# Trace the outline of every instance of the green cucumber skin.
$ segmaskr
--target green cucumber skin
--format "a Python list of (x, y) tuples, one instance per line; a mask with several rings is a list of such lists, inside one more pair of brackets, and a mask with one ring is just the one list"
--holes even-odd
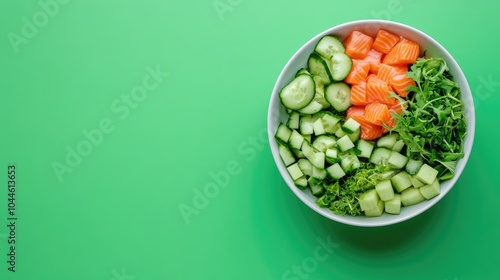
[(332, 78), (336, 81), (341, 81), (345, 79), (348, 75), (349, 74), (352, 67), (352, 62), (351, 58), (343, 53), (334, 53), (331, 59), (332, 61)]
[(335, 110), (339, 112), (343, 112), (353, 105), (350, 103), (350, 87), (346, 83), (342, 82), (336, 82), (329, 85), (325, 88), (325, 98)]
[[(342, 42), (337, 37), (329, 35), (326, 35), (321, 38), (318, 42), (315, 47), (315, 51), (326, 59), (330, 59), (333, 55), (334, 53), (339, 52), (344, 53), (345, 51), (345, 47)], [(325, 47), (327, 47), (326, 51)]]
[[(316, 53), (312, 53), (309, 58), (308, 63), (308, 67), (309, 71), (311, 74), (320, 76), (325, 82), (327, 81), (329, 82), (334, 81), (328, 64), (326, 60)], [(318, 72), (319, 71), (321, 71), (316, 67), (320, 67), (322, 71)], [(311, 63), (316, 63), (316, 65), (315, 65)]]
[[(311, 103), (314, 98), (315, 94), (315, 83), (313, 78), (310, 75), (302, 74), (295, 78), (280, 90), (279, 97), (282, 104), (284, 106), (288, 109), (295, 110), (299, 110), (304, 108)], [(293, 87), (297, 86), (296, 83), (310, 83), (304, 86), (306, 91), (304, 99), (299, 103), (292, 100), (294, 96), (293, 95), (292, 91), (297, 90)]]

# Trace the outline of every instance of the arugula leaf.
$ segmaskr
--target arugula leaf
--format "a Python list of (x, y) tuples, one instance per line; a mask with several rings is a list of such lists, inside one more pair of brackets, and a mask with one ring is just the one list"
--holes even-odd
[(407, 98), (403, 103), (408, 108), (403, 108), (403, 114), (394, 116), (397, 120), (397, 125), (391, 130), (398, 132), (408, 148), (407, 154), (419, 153), (428, 163), (439, 171), (439, 179), (444, 180), (453, 177), (457, 160), (463, 157), (463, 141), (466, 134), (466, 120), (464, 116), (464, 104), (460, 98), (460, 88), (453, 78), (445, 61), (440, 58), (419, 58), (416, 63), (411, 66), (407, 76), (413, 79), (417, 85), (406, 88), (409, 92)]

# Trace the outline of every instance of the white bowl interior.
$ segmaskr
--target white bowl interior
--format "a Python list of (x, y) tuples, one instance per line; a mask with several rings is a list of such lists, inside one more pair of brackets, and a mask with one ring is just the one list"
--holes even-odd
[[(273, 157), (283, 178), (292, 191), (306, 204), (313, 210), (330, 219), (346, 224), (357, 226), (383, 226), (398, 223), (414, 217), (428, 209), (444, 197), (451, 189), (459, 178), (468, 160), (472, 148), (475, 128), (475, 117), (474, 106), (470, 88), (464, 74), (455, 60), (439, 43), (424, 33), (412, 27), (395, 22), (379, 20), (362, 20), (347, 23), (333, 27), (318, 34), (299, 49), (288, 62), (280, 74), (273, 90), (268, 111), (268, 137)], [(279, 156), (277, 143), (274, 139), (275, 132), (279, 124), (286, 121), (288, 117), (286, 110), (279, 101), (279, 92), (281, 88), (291, 81), (299, 69), (306, 66), (308, 57), (313, 51), (316, 44), (320, 38), (326, 35), (333, 35), (343, 39), (353, 30), (359, 30), (373, 37), (380, 28), (414, 41), (420, 45), (422, 51), (426, 50), (426, 56), (441, 57), (446, 61), (455, 80), (461, 88), (461, 97), (466, 107), (465, 116), (467, 120), (467, 134), (464, 144), (464, 156), (457, 165), (455, 174), (453, 178), (441, 184), (441, 194), (432, 199), (409, 207), (402, 207), (400, 215), (392, 215), (385, 213), (380, 217), (369, 218), (362, 216), (344, 216), (336, 215), (328, 209), (317, 206), (315, 202), (316, 198), (308, 191), (302, 191), (295, 186)]]

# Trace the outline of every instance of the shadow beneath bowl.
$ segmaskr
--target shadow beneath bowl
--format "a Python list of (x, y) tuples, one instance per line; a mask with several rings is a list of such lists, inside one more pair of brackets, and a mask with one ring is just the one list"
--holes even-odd
[[(362, 253), (379, 257), (407, 251), (413, 251), (408, 249), (415, 246), (415, 244), (423, 241), (419, 238), (426, 236), (429, 232), (441, 227), (445, 223), (452, 205), (445, 202), (441, 201), (423, 213), (413, 218), (398, 224), (380, 227), (359, 227), (341, 224), (332, 220), (328, 225), (329, 230), (336, 239), (346, 250), (362, 252)], [(380, 262), (385, 261), (381, 258)]]

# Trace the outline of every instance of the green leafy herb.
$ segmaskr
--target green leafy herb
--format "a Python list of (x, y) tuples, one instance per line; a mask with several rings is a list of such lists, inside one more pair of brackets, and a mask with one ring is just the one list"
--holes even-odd
[(367, 190), (375, 187), (375, 186), (380, 180), (381, 173), (382, 173), (390, 169), (384, 166), (371, 163), (362, 162), (360, 167), (354, 171), (350, 176), (346, 176), (342, 179), (334, 182), (325, 184), (325, 194), (317, 200), (317, 204), (321, 207), (327, 207), (336, 214), (341, 215), (350, 215), (354, 216), (359, 215), (362, 213), (358, 200), (359, 196)]
[(446, 62), (440, 58), (419, 58), (416, 63), (412, 65), (407, 75), (416, 82), (416, 86), (407, 87), (409, 93), (406, 101), (392, 94), (402, 102), (408, 105), (401, 115), (393, 115), (399, 120), (392, 130), (398, 132), (407, 146), (408, 155), (417, 152), (432, 166), (438, 170), (440, 179), (445, 180), (453, 177), (457, 161), (464, 156), (463, 149), (463, 143), (466, 133), (466, 120), (464, 116), (464, 104), (460, 98), (460, 87), (453, 81)]

